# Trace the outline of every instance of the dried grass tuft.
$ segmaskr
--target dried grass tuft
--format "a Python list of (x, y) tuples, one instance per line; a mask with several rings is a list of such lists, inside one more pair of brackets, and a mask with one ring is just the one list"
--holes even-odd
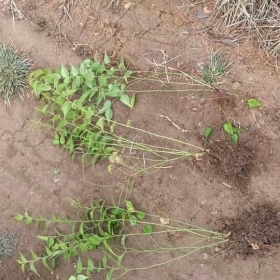
[(240, 30), (244, 31), (252, 36), (265, 50), (268, 55), (275, 56), (280, 56), (280, 4), (279, 0), (257, 0), (217, 0), (213, 11), (212, 20), (214, 24), (220, 27), (223, 25), (227, 32), (237, 30), (240, 32)]

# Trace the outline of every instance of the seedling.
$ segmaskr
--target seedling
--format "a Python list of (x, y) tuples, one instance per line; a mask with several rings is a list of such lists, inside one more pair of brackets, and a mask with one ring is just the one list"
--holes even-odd
[[(47, 231), (55, 225), (55, 235), (38, 236), (38, 238), (45, 243), (45, 251), (41, 256), (37, 256), (32, 250), (31, 253), (32, 258), (29, 261), (27, 257), (21, 253), (18, 262), (24, 272), (27, 266), (32, 271), (39, 276), (36, 266), (40, 261), (47, 269), (54, 269), (56, 266), (57, 259), (61, 257), (65, 260), (73, 259), (77, 257), (76, 268), (76, 273), (69, 278), (69, 280), (90, 279), (93, 273), (98, 273), (105, 270), (107, 271), (107, 279), (111, 279), (109, 277), (116, 268), (112, 269), (113, 262), (116, 262), (118, 267), (122, 267), (122, 262), (125, 252), (125, 240), (128, 228), (137, 225), (139, 221), (145, 220), (146, 216), (144, 212), (136, 210), (131, 202), (127, 200), (125, 202), (126, 206), (123, 208), (115, 206), (108, 207), (103, 200), (92, 201), (91, 206), (87, 207), (82, 206), (80, 202), (72, 200), (71, 205), (77, 210), (77, 216), (75, 220), (53, 214), (51, 218), (47, 219), (40, 215), (36, 218), (31, 216), (26, 212), (22, 215), (19, 214), (15, 217), (17, 221), (23, 221), (28, 225), (32, 224), (37, 227), (43, 225)], [(91, 251), (102, 251), (102, 248), (104, 253), (102, 260), (98, 263), (94, 263), (89, 257), (85, 263), (81, 255), (85, 255)], [(123, 247), (123, 252), (119, 255), (112, 245), (113, 241), (117, 242), (120, 239), (119, 245)], [(146, 223), (142, 230), (144, 234), (151, 234), (153, 231), (153, 226)], [(68, 227), (68, 234), (62, 234), (62, 228)]]
[[(158, 216), (154, 214), (150, 215), (142, 211), (137, 210), (131, 201), (125, 200), (123, 206), (109, 206), (102, 200), (92, 201), (90, 206), (84, 206), (78, 201), (72, 200), (71, 204), (77, 214), (73, 218), (52, 214), (52, 218), (46, 218), (41, 215), (34, 217), (30, 216), (28, 212), (16, 215), (16, 221), (23, 221), (27, 225), (31, 225), (45, 229), (38, 239), (44, 243), (44, 251), (39, 255), (33, 251), (29, 254), (20, 253), (18, 263), (24, 272), (28, 267), (34, 274), (39, 275), (38, 264), (42, 264), (51, 271), (55, 269), (58, 262), (62, 265), (62, 260), (74, 262), (75, 272), (71, 275), (64, 275), (69, 280), (101, 279), (114, 280), (132, 271), (158, 267), (188, 256), (195, 252), (209, 248), (214, 248), (229, 241), (225, 234), (208, 230), (169, 218)], [(174, 235), (174, 233), (183, 235), (184, 239), (190, 237), (187, 242), (177, 247), (169, 245), (166, 237)], [(123, 260), (135, 257), (146, 259), (153, 258), (152, 265), (136, 267), (134, 264), (130, 265)], [(157, 254), (161, 256), (166, 253), (167, 259), (157, 258)]]
[(258, 108), (262, 106), (263, 105), (262, 101), (261, 101), (257, 99), (249, 99), (248, 98), (247, 103), (250, 108)]
[(207, 127), (206, 127), (204, 131), (204, 135), (206, 140), (206, 142), (212, 133), (213, 131), (213, 128), (209, 126)]
[[(195, 155), (184, 150), (165, 147), (138, 142), (115, 133), (116, 127), (122, 128), (122, 135), (126, 135), (125, 130), (130, 130), (127, 135), (131, 135), (131, 130), (135, 134), (147, 134), (153, 137), (163, 139), (187, 146), (194, 146), (185, 142), (163, 136), (121, 123), (114, 120), (113, 104), (119, 101), (128, 107), (133, 108), (135, 104), (135, 92), (129, 88), (131, 87), (130, 81), (134, 73), (127, 69), (123, 60), (115, 67), (110, 65), (109, 57), (105, 55), (103, 62), (87, 59), (78, 67), (67, 68), (63, 66), (54, 71), (50, 69), (39, 69), (31, 73), (29, 82), (35, 96), (39, 97), (43, 105), (37, 108), (38, 118), (37, 124), (53, 131), (53, 144), (61, 147), (69, 151), (74, 159), (76, 155), (80, 155), (83, 164), (95, 163), (99, 160), (113, 157), (121, 160), (114, 163), (122, 166), (136, 173), (150, 169), (156, 170), (171, 161), (185, 157), (201, 155), (203, 149), (198, 148), (199, 152)], [(138, 77), (135, 77), (134, 84), (139, 82)], [(108, 170), (112, 171), (112, 165)]]
[(223, 126), (224, 130), (229, 134), (231, 135), (231, 138), (234, 143), (237, 144), (239, 139), (239, 135), (243, 130), (244, 132), (244, 129), (239, 127), (234, 127), (230, 121), (227, 121)]

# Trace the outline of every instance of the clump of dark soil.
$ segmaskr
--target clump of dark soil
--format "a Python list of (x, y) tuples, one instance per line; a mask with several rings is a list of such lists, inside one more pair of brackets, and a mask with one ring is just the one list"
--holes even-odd
[(239, 253), (243, 255), (250, 255), (256, 252), (264, 251), (273, 247), (270, 246), (275, 246), (280, 243), (280, 213), (277, 209), (270, 205), (258, 205), (255, 209), (251, 209), (250, 211), (243, 212), (240, 216), (232, 220), (225, 222), (225, 228), (231, 232), (231, 239), (234, 243), (233, 248)]
[(241, 189), (245, 190), (245, 186), (249, 183), (250, 179), (250, 175), (253, 168), (253, 162), (255, 154), (253, 150), (245, 145), (241, 143), (237, 145), (233, 143), (229, 142), (220, 141), (209, 144), (208, 143), (206, 148), (208, 152), (207, 155), (208, 161), (214, 173), (223, 179), (226, 183), (231, 184)]
[(217, 103), (221, 108), (223, 110), (229, 109), (232, 110), (236, 105), (236, 100), (235, 96), (227, 94), (226, 93), (219, 90), (216, 90), (215, 93), (215, 99)]

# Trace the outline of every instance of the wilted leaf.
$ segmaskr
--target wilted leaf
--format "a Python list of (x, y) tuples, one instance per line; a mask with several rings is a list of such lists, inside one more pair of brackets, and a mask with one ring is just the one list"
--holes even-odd
[(170, 221), (169, 218), (164, 217), (160, 217), (160, 223), (163, 225), (168, 225)]

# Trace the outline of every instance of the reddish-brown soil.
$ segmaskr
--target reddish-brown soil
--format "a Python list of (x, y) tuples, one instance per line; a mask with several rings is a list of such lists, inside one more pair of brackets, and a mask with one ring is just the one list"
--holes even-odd
[[(162, 50), (173, 60), (168, 66), (193, 74), (201, 72), (201, 65), (206, 63), (212, 48), (222, 50), (232, 62), (229, 76), (220, 79), (219, 91), (200, 94), (191, 91), (187, 93), (166, 92), (138, 94), (136, 107), (132, 110), (125, 110), (120, 106), (116, 106), (116, 114), (122, 119), (131, 120), (134, 126), (207, 148), (207, 155), (199, 159), (191, 159), (175, 162), (170, 168), (161, 170), (153, 174), (142, 174), (135, 179), (130, 199), (141, 209), (151, 213), (156, 208), (176, 219), (211, 229), (220, 230), (219, 221), (228, 217), (229, 221), (240, 222), (240, 229), (237, 234), (244, 232), (241, 226), (252, 221), (247, 211), (252, 211), (262, 204), (276, 205), (280, 203), (279, 173), (280, 157), (280, 134), (279, 111), (280, 89), (277, 71), (264, 62), (262, 55), (250, 42), (242, 42), (235, 48), (214, 42), (209, 34), (202, 32), (207, 20), (197, 18), (194, 13), (203, 11), (203, 5), (190, 4), (185, 1), (146, 0), (138, 1), (77, 1), (71, 6), (70, 17), (62, 13), (62, 1), (33, 0), (29, 1), (20, 0), (16, 2), (26, 19), (18, 20), (16, 13), (14, 23), (8, 11), (0, 13), (0, 43), (11, 43), (34, 60), (34, 67), (54, 67), (60, 65), (78, 64), (84, 56), (102, 55), (106, 51), (116, 59), (123, 55), (132, 67), (144, 70), (154, 70), (154, 65), (163, 63)], [(0, 106), (0, 183), (1, 231), (17, 231), (21, 238), (17, 250), (25, 253), (32, 249), (39, 253), (42, 248), (35, 238), (40, 232), (15, 221), (13, 217), (17, 213), (22, 213), (26, 210), (33, 215), (42, 214), (46, 216), (53, 213), (68, 214), (70, 198), (80, 198), (85, 204), (92, 198), (102, 198), (108, 201), (120, 194), (122, 188), (115, 184), (126, 180), (121, 174), (110, 175), (107, 170), (108, 161), (100, 162), (92, 169), (83, 170), (80, 163), (71, 161), (69, 154), (53, 145), (51, 137), (34, 124), (34, 108), (40, 103), (30, 95), (23, 101), (17, 100), (9, 107)], [(280, 279), (279, 256), (276, 242), (271, 242), (267, 254), (255, 254), (248, 258), (225, 251), (212, 258), (204, 259), (203, 250), (198, 255), (149, 270), (142, 270), (126, 275), (123, 279), (142, 279), (231, 280)], [(54, 273), (40, 269), (40, 278), (28, 272), (24, 275), (16, 263), (17, 254), (11, 258), (1, 258), (0, 280), (54, 279), (67, 280), (74, 270), (72, 263), (60, 263)], [(236, 148), (221, 128), (227, 119), (246, 129), (240, 135), (240, 143)], [(249, 98), (258, 98), (265, 104), (259, 109), (248, 109), (245, 101)], [(203, 140), (203, 132), (206, 126), (211, 126), (215, 129), (208, 145)], [(144, 266), (150, 265), (150, 260), (135, 257), (126, 261)], [(166, 119), (159, 117), (163, 113), (184, 130), (179, 130)], [(149, 83), (142, 83), (141, 88), (149, 88)], [(60, 170), (58, 177), (54, 173), (55, 167)], [(213, 255), (210, 249), (206, 254)], [(147, 58), (155, 64), (148, 62)]]

